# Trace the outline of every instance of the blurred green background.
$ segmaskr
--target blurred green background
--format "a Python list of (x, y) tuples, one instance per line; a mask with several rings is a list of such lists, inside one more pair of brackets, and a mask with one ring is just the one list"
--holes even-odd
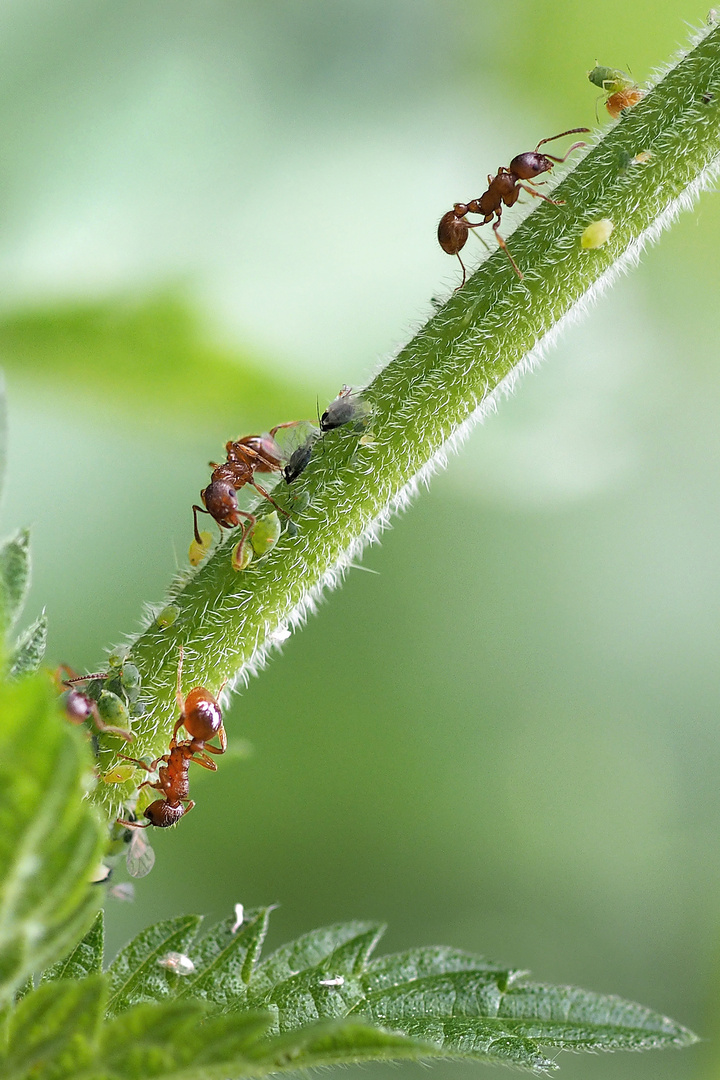
[[(234, 905), (277, 901), (271, 945), (325, 922), (357, 917), (388, 919), (387, 948), (440, 941), (531, 968), (539, 980), (569, 982), (642, 1001), (695, 1028), (709, 1042), (682, 1054), (563, 1059), (564, 1077), (692, 1079), (719, 1075), (720, 677), (718, 266), (720, 200), (708, 193), (494, 415), (364, 561), (376, 574), (356, 572), (236, 702), (227, 723), (231, 740), (249, 739), (254, 755), (195, 780), (196, 811), (176, 831), (151, 837), (159, 858), (132, 906), (109, 901), (111, 947), (152, 920), (193, 909), (222, 918)], [(144, 600), (159, 600), (191, 537), (190, 507), (225, 439), (314, 412), (346, 382), (361, 385), (458, 279), (457, 266), (435, 244), (435, 223), (452, 202), (478, 193), (488, 172), (562, 128), (595, 124), (596, 91), (585, 78), (596, 59), (645, 79), (708, 14), (703, 4), (522, 0), (501, 5), (459, 0), (276, 0), (155, 3), (87, 0), (0, 2), (0, 346), (11, 404), (4, 530), (33, 525), (35, 578), (27, 619), (46, 604), (51, 626), (48, 660), (91, 670), (138, 620)], [(441, 1064), (433, 1075), (460, 1080), (481, 1068)], [(385, 1066), (363, 1071), (379, 1080), (392, 1074)]]

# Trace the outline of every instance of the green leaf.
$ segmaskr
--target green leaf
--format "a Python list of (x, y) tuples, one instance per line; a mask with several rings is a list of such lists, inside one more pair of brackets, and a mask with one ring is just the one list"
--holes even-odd
[(0, 1074), (7, 1080), (29, 1076), (58, 1078), (77, 1076), (93, 1057), (107, 990), (107, 979), (103, 976), (94, 975), (80, 981), (64, 980), (44, 984), (25, 997), (9, 1018), (6, 1049), (0, 1058)]
[(6, 385), (4, 373), (0, 370), (0, 496), (4, 487), (7, 464), (7, 402)]
[(44, 392), (67, 394), (70, 386), (75, 409), (82, 396), (93, 399), (94, 410), (123, 410), (131, 423), (162, 425), (186, 436), (189, 421), (196, 430), (239, 432), (256, 414), (267, 415), (269, 401), (277, 414), (289, 418), (301, 414), (310, 393), (274, 376), (266, 358), (241, 349), (230, 350), (215, 344), (185, 296), (168, 293), (135, 300), (120, 296), (74, 304), (64, 303), (6, 315), (0, 318), (0, 350), (7, 368), (27, 374), (31, 372)]
[(31, 972), (41, 969), (64, 955), (87, 930), (99, 906), (102, 892), (88, 883), (103, 851), (104, 832), (90, 805), (82, 800), (94, 766), (86, 739), (62, 717), (47, 678), (37, 674), (17, 683), (0, 686), (0, 933), (0, 1002), (9, 999)]
[(248, 1050), (253, 1047), (266, 1028), (269, 1021), (267, 1014), (226, 1015), (205, 1019), (203, 1005), (193, 1001), (168, 1001), (161, 1004), (147, 1004), (136, 1006), (122, 1014), (105, 1027), (96, 1065), (121, 1080), (146, 1080), (150, 1077), (172, 1076), (173, 1080), (225, 1080), (229, 1076), (256, 1075), (267, 1070), (260, 1069), (248, 1055)]
[(18, 535), (5, 543), (0, 550), (0, 612), (1, 624), (5, 632), (12, 628), (23, 608), (30, 585), (31, 569), (29, 538), (29, 530), (21, 530)]
[(190, 954), (196, 968), (195, 975), (184, 978), (177, 991), (177, 997), (192, 997), (209, 1001), (222, 1007), (229, 1007), (245, 992), (266, 935), (271, 907), (246, 912), (244, 920), (237, 932), (233, 932), (235, 917), (231, 917), (213, 927), (193, 948)]
[(35, 672), (39, 667), (44, 657), (46, 648), (48, 623), (44, 611), (23, 633), (19, 638), (9, 660), (9, 678), (13, 679)]
[(297, 1070), (322, 1065), (358, 1063), (364, 1061), (414, 1059), (426, 1058), (434, 1054), (434, 1047), (397, 1033), (379, 1030), (354, 1020), (334, 1022), (319, 1022), (259, 1043), (255, 1049), (258, 1060), (269, 1064), (273, 1072), (281, 1069)]
[(85, 936), (71, 951), (67, 956), (50, 967), (42, 975), (42, 981), (55, 981), (59, 979), (74, 979), (78, 980), (90, 975), (102, 972), (104, 944), (104, 914), (101, 909), (97, 914), (94, 922)]
[(392, 954), (375, 959), (368, 966), (364, 974), (363, 984), (367, 992), (377, 991), (428, 976), (453, 972), (468, 971), (493, 973), (500, 977), (504, 977), (506, 985), (528, 972), (508, 968), (494, 963), (474, 954), (444, 946), (433, 946), (412, 949), (402, 953)]
[(255, 1004), (262, 1003), (274, 988), (308, 969), (317, 967), (340, 947), (367, 935), (377, 935), (376, 941), (382, 932), (378, 924), (358, 921), (337, 924), (315, 930), (278, 949), (257, 967), (251, 983), (248, 1001)]
[(191, 915), (171, 919), (155, 924), (141, 932), (135, 939), (118, 954), (108, 971), (111, 981), (111, 990), (108, 1005), (108, 1015), (114, 1016), (137, 1004), (148, 1001), (158, 1001), (175, 995), (181, 977), (161, 965), (159, 961), (170, 952), (187, 954), (201, 924), (203, 917)]

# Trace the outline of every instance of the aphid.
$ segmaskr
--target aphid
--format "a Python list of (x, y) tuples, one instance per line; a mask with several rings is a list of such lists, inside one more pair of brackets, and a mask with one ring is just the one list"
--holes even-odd
[(237, 932), (242, 925), (244, 918), (244, 904), (238, 903), (234, 905), (235, 917), (235, 921), (231, 931), (233, 934)]
[(320, 419), (320, 429), (324, 433), (349, 423), (363, 419), (370, 410), (369, 405), (353, 392), (351, 387), (345, 385), (334, 400), (330, 403)]
[[(156, 617), (156, 624), (161, 629), (165, 629), (174, 624), (179, 616), (181, 610), (175, 605), (168, 605), (161, 610)], [(207, 536), (211, 543), (210, 534), (204, 532), (201, 536)]]
[[(65, 664), (61, 664), (56, 676), (60, 684), (67, 689), (61, 696), (61, 704), (70, 723), (83, 724), (91, 718), (98, 732), (105, 734), (116, 735), (130, 742), (134, 736), (127, 728), (108, 723), (107, 720), (120, 718), (123, 722), (129, 722), (129, 716), (121, 700), (117, 699), (125, 711), (105, 710), (103, 715), (98, 702), (77, 688), (75, 684), (82, 682), (108, 678), (107, 673), (93, 673), (83, 676), (79, 676)], [(117, 695), (109, 695), (115, 699)], [(66, 677), (62, 678), (64, 672)]]
[[(465, 245), (470, 230), (488, 223), (495, 217), (492, 227), (499, 245), (507, 256), (517, 276), (522, 280), (523, 276), (499, 231), (504, 206), (512, 207), (517, 201), (521, 190), (555, 205), (563, 205), (562, 200), (554, 200), (536, 190), (533, 186), (536, 177), (551, 170), (555, 163), (563, 163), (573, 151), (586, 145), (583, 141), (574, 143), (562, 158), (538, 152), (541, 145), (570, 134), (588, 132), (589, 129), (580, 127), (568, 130), (549, 138), (540, 140), (534, 151), (526, 152), (513, 158), (508, 167), (501, 167), (495, 176), (488, 175), (488, 188), (480, 197), (467, 203), (456, 203), (452, 210), (443, 215), (438, 226), (438, 240), (444, 252), (457, 256), (463, 271), (463, 279), (458, 289), (464, 286), (466, 279), (466, 270), (459, 253)], [(483, 215), (483, 221), (473, 223), (466, 220), (469, 213)]]
[(588, 80), (608, 94), (605, 104), (608, 112), (613, 119), (617, 119), (624, 110), (637, 104), (645, 94), (630, 75), (622, 70), (598, 65), (588, 73)]
[(281, 526), (277, 513), (273, 512), (259, 519), (250, 536), (250, 543), (256, 556), (261, 557), (273, 547), (281, 535)]
[(206, 531), (201, 531), (199, 535), (200, 540), (193, 538), (189, 547), (188, 557), (191, 567), (197, 567), (204, 560), (212, 545), (212, 535)]
[(710, 92), (703, 93), (701, 98), (704, 104), (710, 104), (714, 98), (714, 94)]
[(173, 951), (170, 951), (157, 960), (157, 964), (178, 975), (183, 976), (187, 976), (195, 972), (195, 966), (192, 960), (184, 954)]
[(343, 986), (345, 981), (344, 976), (336, 976), (334, 977), (320, 980), (318, 985), (329, 988), (332, 987), (338, 988)]
[(306, 468), (311, 458), (314, 445), (319, 437), (317, 433), (313, 432), (306, 441), (296, 448), (291, 454), (286, 464), (282, 470), (282, 476), (286, 483), (290, 484), (296, 480)]
[(614, 227), (613, 223), (610, 219), (604, 218), (589, 224), (583, 231), (581, 235), (580, 241), (582, 249), (595, 249), (601, 247), (606, 243), (613, 231)]
[(132, 779), (136, 772), (135, 765), (130, 765), (116, 764), (100, 777), (102, 782), (109, 785), (125, 783)]
[(268, 434), (248, 436), (226, 443), (226, 461), (220, 464), (212, 463), (213, 470), (210, 483), (200, 494), (203, 506), (193, 505), (195, 540), (199, 550), (204, 552), (205, 546), (198, 528), (197, 513), (206, 513), (213, 517), (220, 528), (233, 528), (240, 524), (241, 517), (246, 520), (240, 542), (241, 549), (257, 519), (254, 515), (238, 508), (237, 491), (248, 484), (253, 487), (280, 512), (289, 516), (275, 501), (269, 493), (254, 480), (255, 474), (279, 472), (283, 465), (283, 453), (274, 436), (279, 429), (295, 426), (299, 422), (288, 422), (275, 426)]
[(155, 864), (155, 853), (142, 832), (134, 831), (130, 840), (126, 858), (127, 870), (131, 877), (140, 878), (149, 874)]
[[(189, 797), (189, 764), (194, 762), (211, 771), (216, 771), (216, 766), (208, 754), (223, 754), (228, 746), (220, 707), (214, 696), (203, 687), (195, 687), (183, 698), (181, 687), (183, 651), (181, 646), (178, 668), (176, 696), (181, 715), (175, 725), (168, 753), (159, 757), (148, 766), (145, 762), (122, 755), (120, 757), (149, 773), (158, 772), (157, 781), (146, 780), (139, 787), (147, 787), (162, 792), (164, 797), (151, 803), (144, 809), (145, 823), (118, 819), (118, 824), (135, 829), (144, 829), (150, 826), (165, 828), (175, 824), (196, 805)], [(176, 734), (183, 725), (190, 736), (188, 740), (178, 743)], [(209, 746), (209, 740), (217, 736), (221, 746)]]

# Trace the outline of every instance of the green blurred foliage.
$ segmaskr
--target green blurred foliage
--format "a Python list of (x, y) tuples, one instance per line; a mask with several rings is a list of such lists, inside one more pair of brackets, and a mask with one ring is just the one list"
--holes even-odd
[[(357, 572), (237, 702), (228, 718), (229, 739), (248, 738), (256, 753), (194, 780), (195, 811), (177, 830), (153, 838), (159, 858), (132, 908), (118, 905), (108, 916), (111, 947), (154, 919), (197, 909), (222, 918), (234, 905), (280, 901), (275, 942), (343, 918), (387, 918), (390, 949), (435, 940), (527, 964), (539, 979), (571, 982), (645, 1002), (712, 1038), (718, 1032), (719, 627), (717, 454), (720, 204), (709, 194), (662, 241), (481, 431), (364, 563), (381, 576)], [(28, 612), (49, 607), (49, 659), (91, 669), (136, 621), (143, 601), (157, 601), (192, 537), (190, 507), (226, 439), (316, 411), (345, 382), (359, 384), (429, 308), (429, 296), (455, 283), (455, 266), (434, 244), (435, 222), (451, 202), (474, 193), (488, 171), (564, 127), (595, 123), (595, 92), (585, 75), (596, 59), (645, 79), (707, 9), (673, 2), (653, 10), (578, 0), (487, 5), (466, 0), (261, 2), (158, 5), (34, 0), (0, 5), (3, 165), (0, 346), (7, 359), (10, 407), (5, 530), (32, 523), (35, 576)], [(564, 1062), (565, 1077), (663, 1080), (718, 1075), (717, 1048), (647, 1059), (611, 1057)], [(434, 1073), (461, 1078), (465, 1066), (436, 1065)]]

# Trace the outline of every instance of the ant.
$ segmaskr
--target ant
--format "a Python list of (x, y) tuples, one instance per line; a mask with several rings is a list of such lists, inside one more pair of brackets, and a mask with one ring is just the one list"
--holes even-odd
[[(570, 134), (590, 132), (588, 128), (580, 127), (565, 131), (555, 136), (540, 140), (534, 150), (514, 157), (508, 167), (501, 167), (495, 176), (488, 175), (488, 188), (480, 197), (467, 203), (456, 203), (452, 210), (443, 215), (438, 226), (438, 240), (445, 253), (458, 256), (463, 272), (463, 279), (456, 291), (464, 286), (466, 279), (466, 269), (459, 254), (468, 239), (470, 229), (479, 227), (490, 222), (494, 215), (496, 219), (492, 227), (500, 247), (504, 250), (517, 276), (522, 280), (523, 276), (498, 230), (501, 222), (503, 205), (510, 207), (517, 203), (521, 190), (555, 205), (563, 205), (563, 200), (554, 200), (536, 190), (531, 186), (539, 175), (552, 169), (555, 163), (563, 163), (574, 150), (586, 146), (584, 142), (575, 142), (562, 158), (538, 152), (541, 145)], [(483, 221), (474, 223), (468, 222), (465, 216), (469, 213), (483, 215)]]
[[(131, 828), (168, 827), (176, 823), (196, 805), (189, 797), (189, 765), (193, 760), (208, 770), (216, 771), (217, 767), (207, 754), (224, 754), (227, 748), (227, 740), (220, 707), (215, 697), (203, 687), (193, 688), (184, 699), (181, 688), (183, 652), (181, 645), (178, 668), (176, 699), (181, 714), (175, 725), (168, 753), (157, 758), (149, 767), (145, 762), (122, 755), (118, 755), (150, 773), (158, 771), (158, 781), (147, 780), (140, 785), (160, 791), (165, 797), (152, 802), (144, 811), (147, 823), (118, 819), (118, 824)], [(183, 725), (191, 738), (182, 742), (177, 741), (178, 731)], [(209, 745), (209, 740), (217, 736), (221, 746)]]
[[(55, 676), (58, 683), (65, 689), (61, 697), (61, 703), (67, 718), (71, 723), (82, 724), (92, 718), (98, 732), (118, 736), (129, 742), (134, 738), (132, 733), (122, 728), (106, 724), (102, 718), (95, 700), (75, 687), (76, 683), (100, 679), (104, 680), (108, 678), (108, 672), (100, 672), (79, 676), (66, 664), (61, 664)], [(63, 672), (67, 678), (62, 678)]]
[(251, 528), (256, 524), (257, 518), (252, 513), (238, 509), (237, 491), (249, 483), (279, 511), (287, 517), (291, 516), (278, 505), (269, 493), (254, 480), (255, 473), (268, 473), (279, 472), (283, 465), (283, 453), (274, 436), (279, 429), (295, 426), (296, 422), (288, 422), (272, 428), (269, 433), (244, 437), (226, 444), (226, 461), (221, 464), (211, 462), (212, 471), (210, 484), (199, 493), (204, 506), (193, 505), (195, 541), (199, 546), (203, 546), (198, 527), (197, 513), (208, 513), (221, 528), (232, 528), (240, 524), (240, 517), (247, 519), (239, 545), (241, 549)]

